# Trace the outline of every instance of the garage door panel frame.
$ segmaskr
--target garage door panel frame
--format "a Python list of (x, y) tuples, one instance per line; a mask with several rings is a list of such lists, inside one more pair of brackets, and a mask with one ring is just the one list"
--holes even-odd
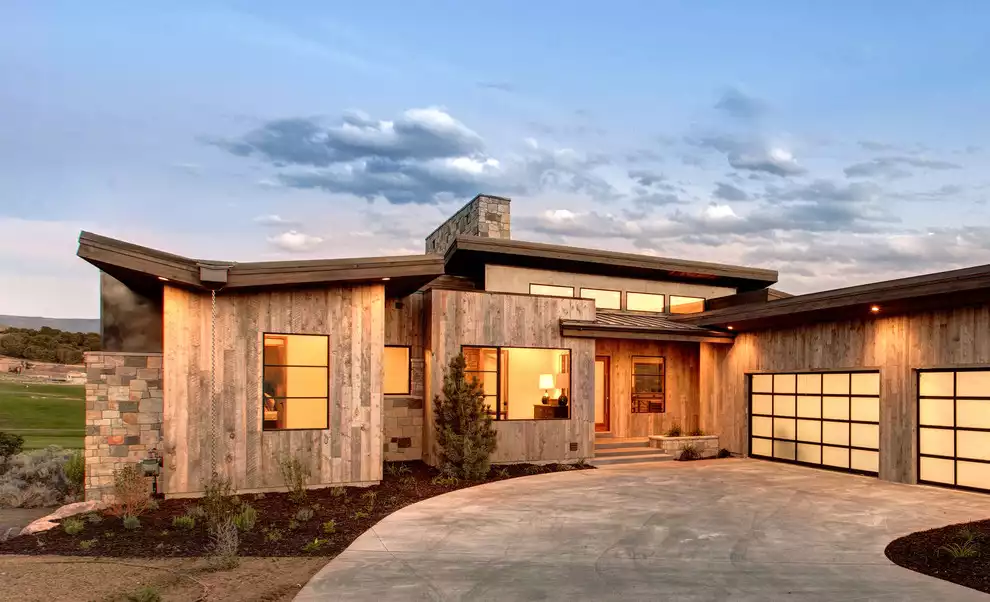
[[(976, 492), (985, 494), (990, 493), (990, 488), (982, 488), (963, 485), (959, 485), (959, 462), (968, 462), (982, 464), (990, 464), (990, 459), (982, 459), (958, 456), (958, 435), (960, 431), (990, 433), (990, 427), (958, 427), (958, 401), (985, 401), (990, 407), (990, 391), (986, 397), (976, 396), (958, 396), (954, 394), (958, 389), (958, 374), (966, 372), (990, 372), (990, 366), (967, 366), (965, 367), (919, 368), (915, 370), (916, 439), (916, 459), (918, 471), (918, 483), (938, 487)], [(921, 452), (921, 429), (929, 429), (951, 431), (954, 455), (950, 456)], [(921, 399), (945, 400), (951, 403), (953, 426), (922, 424)], [(921, 479), (921, 458), (929, 458), (953, 461), (953, 484)], [(921, 380), (924, 373), (951, 373), (953, 395), (921, 395)]]
[[(851, 369), (847, 370), (748, 373), (750, 425), (753, 417), (769, 418), (772, 424), (775, 419), (808, 420), (819, 422), (819, 441), (809, 441), (798, 439), (796, 426), (794, 439), (760, 436), (756, 438), (770, 442), (771, 456), (753, 455), (753, 435), (751, 429), (748, 438), (748, 452), (750, 456), (759, 459), (811, 467), (845, 473), (872, 476), (878, 476), (878, 472), (862, 470), (852, 468), (852, 451), (859, 451), (880, 453), (880, 446), (873, 448), (852, 445), (852, 424), (859, 424), (880, 427), (880, 421), (852, 420), (853, 411), (852, 402), (853, 398), (863, 398), (876, 399), (878, 407), (882, 407), (881, 400), (882, 391), (874, 395), (853, 392), (853, 374), (876, 374), (882, 384), (882, 376), (877, 369)], [(816, 445), (825, 448), (841, 449), (847, 451), (846, 468), (822, 463), (811, 463), (798, 460), (796, 450), (794, 461), (773, 456), (778, 441), (795, 445), (795, 451), (799, 444)], [(782, 395), (795, 397), (795, 416), (786, 416), (753, 412), (753, 396), (757, 394), (768, 395), (764, 392), (754, 392), (752, 385), (753, 376), (771, 376), (771, 396)], [(826, 374), (847, 376), (847, 393), (798, 392), (799, 387), (795, 386), (795, 392), (778, 392), (776, 390), (776, 376), (792, 377), (796, 384), (799, 376), (818, 376), (820, 380), (819, 391), (825, 391), (824, 382)], [(849, 419), (826, 418), (822, 416), (815, 418), (798, 416), (801, 398), (819, 398), (820, 415), (824, 415), (825, 398), (845, 399), (847, 401), (846, 414)], [(827, 422), (847, 425), (847, 445), (824, 443), (823, 425)], [(771, 405), (772, 413), (776, 406)], [(771, 436), (776, 433), (772, 429)]]

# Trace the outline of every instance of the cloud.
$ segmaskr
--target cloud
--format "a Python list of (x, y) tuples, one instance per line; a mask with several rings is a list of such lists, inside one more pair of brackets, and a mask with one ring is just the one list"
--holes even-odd
[(749, 120), (757, 119), (766, 113), (768, 107), (764, 101), (746, 94), (739, 89), (734, 87), (730, 87), (724, 91), (722, 95), (714, 106), (715, 109), (726, 113), (735, 118)]
[(323, 242), (322, 238), (310, 235), (294, 230), (290, 230), (280, 234), (272, 236), (267, 239), (269, 243), (283, 250), (291, 252), (303, 252), (311, 249)]
[(873, 151), (891, 151), (896, 150), (900, 147), (894, 144), (887, 143), (871, 140), (862, 140), (857, 143), (862, 149)]
[(731, 201), (744, 201), (749, 199), (749, 195), (741, 189), (731, 184), (721, 182), (717, 182), (715, 191), (713, 192), (713, 196), (720, 199)]
[(876, 158), (868, 161), (854, 164), (845, 168), (844, 172), (847, 177), (854, 178), (880, 177), (891, 179), (908, 177), (913, 174), (904, 167), (911, 167), (928, 170), (947, 170), (962, 169), (961, 165), (945, 161), (933, 160), (907, 156), (890, 156)]
[(728, 134), (715, 134), (696, 137), (686, 137), (685, 141), (688, 145), (703, 149), (713, 150), (725, 155), (730, 166), (736, 169), (784, 177), (804, 174), (807, 170), (797, 162), (791, 151), (779, 145), (773, 145), (754, 137), (738, 137)]
[(299, 227), (300, 222), (293, 220), (288, 220), (276, 214), (270, 214), (268, 215), (261, 215), (254, 218), (252, 222), (264, 226), (287, 227)]
[(643, 186), (653, 186), (659, 183), (664, 182), (667, 178), (662, 173), (647, 169), (637, 169), (628, 171), (628, 177)]

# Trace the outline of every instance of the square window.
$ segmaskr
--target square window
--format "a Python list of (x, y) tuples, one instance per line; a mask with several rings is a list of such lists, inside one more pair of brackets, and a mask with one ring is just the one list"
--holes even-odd
[(267, 334), (263, 335), (262, 430), (289, 430), (312, 429), (320, 430), (329, 428), (329, 339), (328, 335)]

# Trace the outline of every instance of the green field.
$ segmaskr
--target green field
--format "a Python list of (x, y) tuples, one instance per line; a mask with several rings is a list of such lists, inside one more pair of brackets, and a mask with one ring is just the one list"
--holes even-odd
[(85, 388), (81, 385), (66, 385), (40, 384), (0, 381), (0, 431), (21, 434), (25, 439), (25, 449), (37, 449), (52, 445), (82, 449), (85, 429)]

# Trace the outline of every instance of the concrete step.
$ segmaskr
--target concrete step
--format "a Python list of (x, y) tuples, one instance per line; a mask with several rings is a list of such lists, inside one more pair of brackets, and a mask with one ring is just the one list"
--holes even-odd
[(673, 461), (673, 456), (663, 453), (658, 454), (650, 455), (646, 456), (642, 455), (613, 457), (597, 457), (589, 461), (589, 464), (598, 467), (603, 467), (638, 464), (646, 465), (664, 462)]
[(642, 438), (631, 438), (600, 440), (595, 440), (595, 449), (598, 450), (632, 447), (649, 447), (649, 440), (646, 436)]
[(596, 458), (611, 457), (634, 456), (650, 456), (664, 453), (662, 449), (640, 446), (635, 447), (603, 448), (596, 448), (595, 455)]

